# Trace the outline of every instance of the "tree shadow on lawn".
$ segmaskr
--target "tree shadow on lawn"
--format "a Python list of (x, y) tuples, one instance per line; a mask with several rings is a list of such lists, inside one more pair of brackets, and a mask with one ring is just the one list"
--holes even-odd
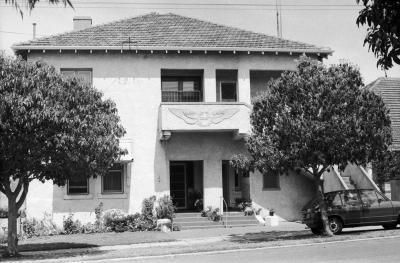
[[(229, 241), (237, 243), (257, 243), (278, 241), (299, 240), (306, 240), (326, 238), (331, 238), (327, 237), (313, 234), (310, 230), (305, 230), (301, 231), (264, 231), (255, 233), (235, 234), (229, 236)], [(347, 231), (335, 236), (334, 235), (335, 239), (347, 239), (351, 236), (356, 237), (373, 237), (378, 236), (385, 233), (390, 234), (389, 232), (382, 229), (356, 229), (356, 228)]]
[(6, 256), (6, 247), (5, 243), (0, 245), (0, 261), (5, 260), (15, 261), (24, 260), (35, 260), (54, 259), (64, 257), (68, 257), (89, 256), (98, 255), (106, 253), (107, 251), (97, 250), (98, 245), (83, 243), (56, 242), (55, 242), (53, 243), (46, 243), (24, 244), (18, 246), (18, 249), (21, 254), (16, 257), (10, 257)]

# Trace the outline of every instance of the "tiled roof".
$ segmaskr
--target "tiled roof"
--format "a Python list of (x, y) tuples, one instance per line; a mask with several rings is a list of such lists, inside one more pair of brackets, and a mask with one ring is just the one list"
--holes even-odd
[(287, 40), (271, 36), (191, 18), (170, 13), (164, 14), (151, 13), (149, 14), (91, 27), (85, 29), (37, 39), (17, 44), (13, 46), (14, 50), (61, 48), (90, 49), (102, 48), (115, 49), (127, 47), (129, 38), (132, 46), (136, 49), (144, 48), (158, 50), (170, 49), (195, 50), (212, 50), (263, 51), (280, 51), (331, 54), (332, 50), (328, 48), (319, 47), (305, 43)]
[(383, 78), (379, 78), (365, 87), (373, 91), (377, 94), (381, 96), (386, 106), (388, 107), (391, 120), (393, 142), (392, 146), (394, 150), (400, 150), (400, 78), (387, 78), (381, 77)]

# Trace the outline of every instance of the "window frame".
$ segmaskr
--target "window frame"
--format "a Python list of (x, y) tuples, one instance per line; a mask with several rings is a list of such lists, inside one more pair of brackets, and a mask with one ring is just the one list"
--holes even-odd
[(86, 193), (70, 193), (70, 180), (67, 180), (67, 195), (74, 195), (72, 196), (81, 195), (89, 195), (90, 189), (88, 188), (90, 188), (89, 184), (90, 186), (89, 182), (89, 178), (87, 178), (86, 181), (87, 182)]
[[(237, 81), (220, 81), (219, 86), (220, 102), (238, 102), (238, 88)], [(225, 84), (234, 84), (235, 86), (235, 99), (223, 99), (222, 92), (222, 85)]]
[(70, 72), (74, 72), (76, 76), (77, 75), (76, 73), (80, 71), (86, 71), (90, 72), (90, 83), (89, 83), (92, 88), (93, 84), (93, 69), (91, 68), (60, 68), (60, 72), (62, 76), (62, 73), (67, 71)]
[[(121, 191), (105, 191), (104, 186), (104, 177), (106, 176), (101, 176), (101, 194), (104, 195), (120, 194), (124, 194), (124, 190), (125, 184), (124, 179), (125, 181), (125, 165), (122, 163), (117, 163), (122, 166), (121, 167), (120, 172), (121, 170)], [(111, 171), (120, 171), (115, 169), (114, 170), (110, 168), (109, 170), (108, 168), (107, 174)]]
[[(262, 189), (263, 191), (276, 190), (281, 190), (280, 183), (280, 176), (279, 174), (269, 175), (263, 174), (263, 180)], [(277, 182), (276, 186), (272, 187), (266, 187), (265, 184), (265, 177), (268, 176), (276, 176), (277, 178)]]

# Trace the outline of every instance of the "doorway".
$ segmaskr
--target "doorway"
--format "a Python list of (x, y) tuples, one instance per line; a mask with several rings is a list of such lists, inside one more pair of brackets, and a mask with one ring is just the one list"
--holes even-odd
[(195, 206), (196, 200), (203, 200), (203, 161), (170, 161), (170, 195), (175, 206), (177, 207), (178, 211), (192, 211), (197, 210)]

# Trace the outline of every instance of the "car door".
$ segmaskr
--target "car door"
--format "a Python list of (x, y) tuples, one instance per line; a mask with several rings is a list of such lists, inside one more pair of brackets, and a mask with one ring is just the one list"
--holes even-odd
[(341, 213), (345, 225), (357, 225), (361, 224), (362, 208), (362, 204), (358, 194), (357, 190), (347, 190), (342, 192), (341, 193), (340, 195), (342, 200), (343, 206)]
[(388, 222), (393, 222), (393, 208), (390, 200), (384, 197), (379, 193), (375, 190), (360, 190), (360, 196), (363, 204), (362, 223), (365, 224), (378, 224)]

